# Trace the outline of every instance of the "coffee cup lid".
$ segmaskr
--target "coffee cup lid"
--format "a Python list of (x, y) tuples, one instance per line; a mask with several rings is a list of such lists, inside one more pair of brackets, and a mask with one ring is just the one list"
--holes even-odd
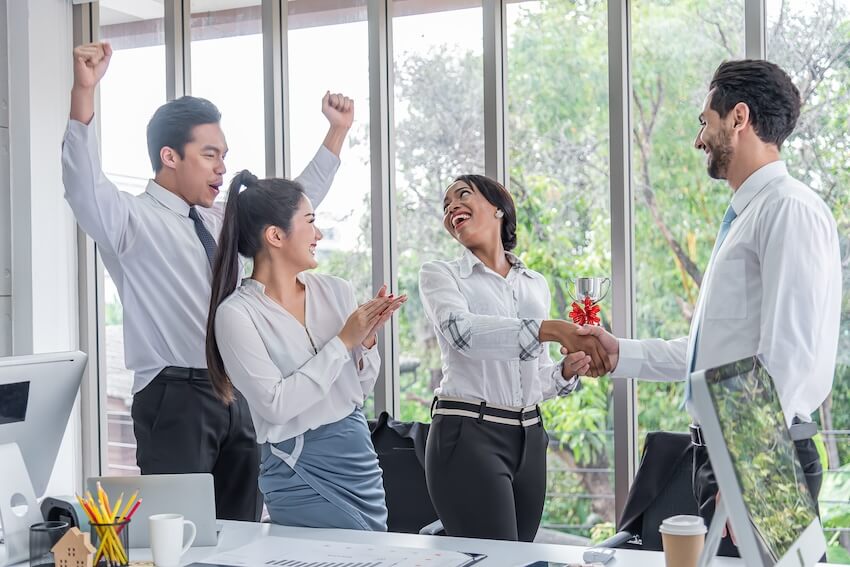
[(670, 535), (701, 535), (706, 533), (707, 531), (703, 518), (699, 516), (687, 515), (678, 515), (667, 518), (663, 521), (659, 529), (659, 532)]

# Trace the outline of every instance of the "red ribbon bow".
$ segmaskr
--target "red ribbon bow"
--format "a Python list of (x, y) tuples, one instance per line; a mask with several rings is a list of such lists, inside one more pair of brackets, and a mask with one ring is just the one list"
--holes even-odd
[(600, 307), (594, 304), (590, 297), (586, 296), (583, 301), (584, 305), (583, 306), (576, 302), (572, 302), (572, 310), (569, 315), (576, 325), (599, 325), (601, 320), (598, 314), (600, 311)]

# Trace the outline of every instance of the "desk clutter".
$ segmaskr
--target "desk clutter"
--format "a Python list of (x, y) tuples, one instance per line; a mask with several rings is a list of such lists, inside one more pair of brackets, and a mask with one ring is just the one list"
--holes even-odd
[[(87, 491), (85, 500), (77, 494), (76, 497), (88, 517), (90, 528), (89, 534), (92, 542), (96, 549), (92, 565), (101, 567), (126, 567), (129, 563), (129, 523), (141, 504), (142, 499), (137, 499), (138, 489), (125, 502), (123, 493), (111, 503), (108, 495), (98, 482), (97, 487), (97, 501), (93, 498), (91, 493)], [(87, 565), (79, 567), (90, 567)]]
[[(127, 500), (122, 492), (116, 500), (111, 500), (106, 491), (98, 484), (96, 488), (97, 498), (87, 491), (85, 497), (75, 495), (79, 512), (70, 509), (68, 505), (58, 507), (62, 509), (61, 520), (53, 520), (46, 514), (49, 520), (31, 525), (29, 532), (30, 567), (127, 567), (129, 563), (129, 524), (142, 502), (137, 489)], [(57, 500), (50, 507), (57, 507)]]

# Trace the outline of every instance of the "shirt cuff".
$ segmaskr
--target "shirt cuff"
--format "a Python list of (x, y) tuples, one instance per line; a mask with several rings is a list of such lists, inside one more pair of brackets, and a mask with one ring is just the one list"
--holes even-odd
[(322, 143), (317, 151), (312, 161), (320, 168), (323, 173), (335, 174), (341, 162), (340, 158), (332, 152)]
[(97, 148), (97, 143), (96, 136), (90, 135), (94, 128), (95, 118), (93, 117), (89, 124), (85, 124), (79, 121), (73, 119), (69, 119), (66, 129), (64, 139), (66, 140), (79, 140), (85, 142), (89, 142), (92, 138)]
[(619, 347), (619, 357), (617, 367), (612, 371), (611, 376), (615, 378), (635, 378), (639, 376), (645, 359), (642, 345), (640, 340), (630, 339), (618, 339)]
[[(371, 348), (367, 348), (360, 344), (356, 345), (352, 351), (352, 357), (356, 367), (358, 374), (362, 374), (369, 366), (368, 359), (374, 357), (378, 352), (378, 344), (377, 340)], [(360, 368), (360, 362), (363, 361), (363, 369)]]
[(345, 345), (339, 336), (334, 336), (322, 349), (331, 349), (332, 354), (337, 354), (341, 358), (346, 361), (352, 359), (352, 353), (348, 351)]
[(562, 397), (570, 394), (580, 389), (581, 385), (581, 380), (579, 376), (575, 375), (569, 378), (563, 378), (563, 366), (566, 359), (562, 359), (560, 363), (556, 365), (552, 375), (553, 380), (556, 386), (557, 396)]

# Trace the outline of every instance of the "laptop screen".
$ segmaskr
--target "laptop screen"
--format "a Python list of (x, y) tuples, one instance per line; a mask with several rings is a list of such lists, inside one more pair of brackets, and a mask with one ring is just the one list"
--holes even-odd
[(777, 560), (784, 555), (803, 531), (816, 517), (815, 504), (807, 486), (802, 468), (787, 428), (778, 396), (771, 378), (757, 358), (753, 357), (706, 371), (706, 382), (716, 411), (720, 426), (750, 518), (766, 550)]

